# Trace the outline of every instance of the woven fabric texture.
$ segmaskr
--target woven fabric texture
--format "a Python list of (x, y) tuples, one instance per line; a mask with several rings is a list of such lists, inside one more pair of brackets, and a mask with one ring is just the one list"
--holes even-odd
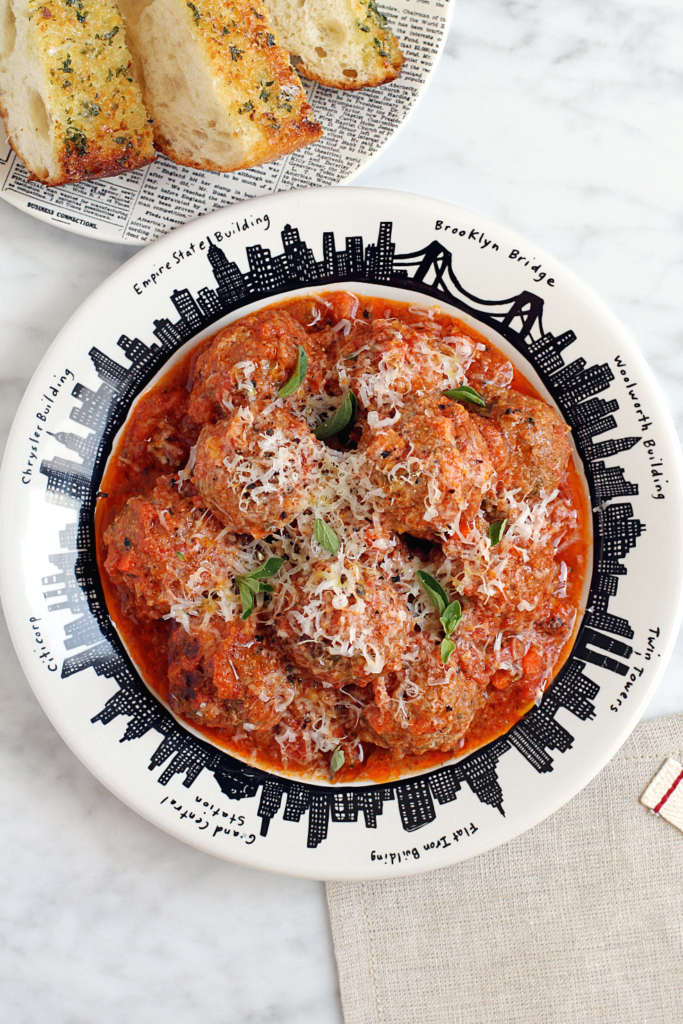
[(551, 818), (505, 846), (450, 868), (412, 878), (361, 883), (328, 883), (327, 892), (346, 1024), (672, 1024), (683, 1020), (683, 835), (639, 803), (639, 797), (667, 755), (683, 761), (683, 715), (642, 723), (611, 762), (589, 786)]

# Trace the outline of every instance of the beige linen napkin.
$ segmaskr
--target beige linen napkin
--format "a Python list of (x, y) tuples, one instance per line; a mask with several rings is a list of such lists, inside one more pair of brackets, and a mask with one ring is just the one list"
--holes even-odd
[(361, 883), (329, 883), (327, 890), (346, 1024), (678, 1024), (683, 1021), (683, 833), (642, 806), (638, 799), (667, 756), (683, 762), (683, 715), (642, 723), (611, 762), (587, 788), (551, 818), (503, 847), (450, 868), (412, 878)]

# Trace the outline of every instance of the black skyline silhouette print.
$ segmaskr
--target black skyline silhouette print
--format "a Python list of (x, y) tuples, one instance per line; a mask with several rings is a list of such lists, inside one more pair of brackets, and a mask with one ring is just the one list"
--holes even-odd
[[(588, 663), (625, 677), (633, 648), (624, 642), (635, 635), (627, 620), (609, 613), (609, 602), (627, 568), (622, 563), (646, 527), (633, 516), (632, 504), (614, 500), (638, 494), (638, 486), (625, 479), (622, 467), (605, 465), (605, 460), (633, 447), (641, 438), (633, 437), (595, 441), (599, 435), (616, 428), (617, 401), (595, 397), (609, 388), (614, 376), (607, 364), (587, 366), (583, 357), (565, 364), (564, 352), (577, 338), (571, 329), (556, 337), (542, 329), (543, 299), (527, 290), (503, 301), (482, 300), (463, 289), (453, 270), (451, 253), (437, 240), (414, 253), (396, 254), (391, 222), (381, 223), (377, 242), (364, 246), (362, 237), (347, 237), (344, 250), (336, 250), (333, 232), (324, 232), (322, 262), (289, 224), (282, 232), (283, 252), (275, 257), (260, 245), (246, 247), (249, 269), (245, 274), (210, 239), (207, 256), (217, 287), (203, 287), (194, 298), (186, 288), (170, 295), (180, 319), (156, 319), (153, 332), (159, 342), (148, 345), (124, 335), (116, 342), (131, 364), (125, 367), (95, 347), (89, 353), (101, 382), (96, 392), (78, 382), (71, 393), (78, 402), (69, 416), (89, 434), (62, 432), (52, 435), (81, 461), (57, 457), (40, 465), (47, 479), (46, 500), (79, 511), (78, 520), (60, 532), (60, 552), (49, 556), (58, 572), (43, 579), (50, 611), (69, 609), (73, 617), (65, 626), (67, 656), (62, 665), (63, 678), (90, 668), (120, 686), (92, 722), (109, 723), (120, 715), (129, 719), (122, 742), (137, 739), (153, 729), (163, 737), (148, 768), (165, 766), (158, 779), (162, 786), (179, 773), (188, 789), (203, 770), (212, 772), (222, 791), (233, 800), (260, 796), (261, 836), (284, 803), (283, 820), (296, 822), (308, 811), (308, 848), (314, 848), (327, 837), (329, 821), (357, 822), (362, 811), (366, 827), (375, 828), (385, 801), (397, 800), (404, 830), (415, 831), (437, 818), (435, 805), (455, 801), (464, 781), (481, 801), (505, 814), (497, 767), (500, 758), (514, 746), (540, 773), (553, 771), (553, 753), (569, 750), (574, 738), (554, 717), (562, 707), (584, 722), (596, 717), (593, 701), (601, 688), (583, 672)], [(435, 297), (493, 327), (517, 348), (537, 370), (569, 422), (584, 465), (593, 506), (594, 564), (587, 610), (571, 655), (540, 703), (501, 738), (457, 762), (407, 780), (382, 785), (323, 787), (283, 778), (251, 767), (187, 732), (144, 685), (121, 644), (108, 616), (96, 564), (93, 515), (97, 491), (113, 441), (135, 397), (180, 345), (225, 315), (249, 303), (304, 285), (317, 286), (347, 281), (384, 283)]]

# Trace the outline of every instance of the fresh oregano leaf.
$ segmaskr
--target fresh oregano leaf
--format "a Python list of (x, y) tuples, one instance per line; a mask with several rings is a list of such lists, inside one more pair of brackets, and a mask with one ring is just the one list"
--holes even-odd
[(247, 590), (254, 594), (258, 594), (261, 590), (261, 582), (250, 576), (238, 578), (238, 586)]
[(344, 399), (332, 415), (317, 427), (314, 433), (317, 439), (322, 440), (338, 433), (354, 422), (357, 414), (357, 401), (353, 391), (348, 391)]
[(339, 549), (340, 543), (336, 533), (321, 519), (316, 519), (314, 523), (314, 536), (316, 541), (327, 551), (335, 557)]
[(254, 608), (254, 594), (249, 588), (242, 586), (238, 586), (242, 607), (241, 621), (246, 621), (252, 613)]
[(448, 665), (447, 664), (451, 655), (455, 649), (455, 644), (450, 639), (446, 638), (442, 641), (441, 648), (441, 658), (444, 665)]
[(455, 646), (449, 638), (457, 626), (462, 616), (462, 610), (460, 602), (456, 600), (449, 602), (448, 595), (438, 580), (423, 570), (418, 570), (416, 574), (419, 581), (439, 614), (441, 623), (444, 629), (445, 635), (441, 648), (442, 662), (446, 664)]
[(274, 589), (272, 585), (263, 582), (264, 579), (274, 575), (280, 570), (284, 560), (278, 557), (269, 557), (264, 564), (250, 573), (234, 577), (238, 588), (242, 604), (241, 620), (246, 621), (254, 610), (254, 596), (259, 593), (272, 593)]
[(444, 391), (443, 394), (452, 399), (457, 399), (467, 401), (482, 406), (487, 405), (484, 400), (473, 388), (468, 385), (464, 385), (456, 388)]
[(306, 352), (303, 347), (299, 344), (297, 363), (293, 374), (281, 388), (278, 392), (278, 398), (288, 397), (294, 394), (298, 389), (302, 383), (306, 375), (308, 366), (308, 358)]
[(507, 523), (507, 518), (502, 521), (495, 522), (490, 524), (489, 527), (488, 533), (491, 545), (492, 546), (499, 544), (502, 539)]
[(268, 558), (264, 564), (243, 578), (264, 579), (277, 574), (283, 565), (284, 559), (272, 556)]
[(459, 601), (456, 600), (448, 605), (440, 619), (443, 626), (446, 638), (451, 636), (458, 624), (462, 616), (462, 609)]
[(449, 604), (448, 595), (438, 580), (428, 573), (422, 570), (418, 570), (416, 574), (419, 581), (439, 615), (443, 615)]
[(340, 746), (337, 746), (333, 752), (330, 763), (330, 779), (331, 781), (335, 773), (341, 769), (345, 761), (345, 756), (343, 751)]

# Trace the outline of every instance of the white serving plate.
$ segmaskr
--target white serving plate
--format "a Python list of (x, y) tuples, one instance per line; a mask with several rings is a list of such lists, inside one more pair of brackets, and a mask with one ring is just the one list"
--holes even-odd
[[(504, 843), (554, 812), (590, 781), (624, 741), (642, 714), (666, 666), (680, 623), (683, 549), (680, 451), (671, 419), (636, 345), (602, 303), (555, 260), (504, 227), (468, 210), (432, 199), (381, 190), (347, 188), (285, 193), (241, 204), (238, 229), (230, 208), (190, 223), (138, 253), (94, 292), (57, 337), (28, 387), (8, 442), (0, 480), (1, 545), (0, 590), (14, 642), (28, 679), (57, 730), (90, 770), (127, 804), (163, 829), (202, 850), (249, 866), (322, 879), (365, 879), (414, 873), (448, 865)], [(105, 459), (135, 397), (180, 349), (276, 297), (340, 286), (359, 292), (441, 305), (492, 338), (570, 421), (593, 503), (594, 558), (587, 612), (570, 658), (539, 706), (502, 738), (457, 762), (398, 782), (379, 786), (309, 785), (250, 768), (179, 725), (139, 679), (111, 625), (99, 590), (93, 545), (92, 510)], [(314, 266), (299, 256), (308, 247), (317, 267), (298, 277), (294, 267)]]
[(379, 4), (399, 42), (406, 61), (398, 80), (382, 86), (351, 92), (332, 89), (301, 79), (316, 119), (322, 123), (325, 132), (321, 141), (266, 165), (230, 174), (203, 171), (180, 166), (160, 155), (151, 166), (111, 178), (52, 188), (28, 180), (28, 171), (10, 148), (0, 119), (0, 197), (33, 216), (75, 233), (131, 245), (144, 244), (195, 218), (247, 199), (280, 191), (348, 183), (384, 149), (420, 98), (442, 51), (452, 12), (451, 0), (405, 0), (401, 4), (389, 2)]

